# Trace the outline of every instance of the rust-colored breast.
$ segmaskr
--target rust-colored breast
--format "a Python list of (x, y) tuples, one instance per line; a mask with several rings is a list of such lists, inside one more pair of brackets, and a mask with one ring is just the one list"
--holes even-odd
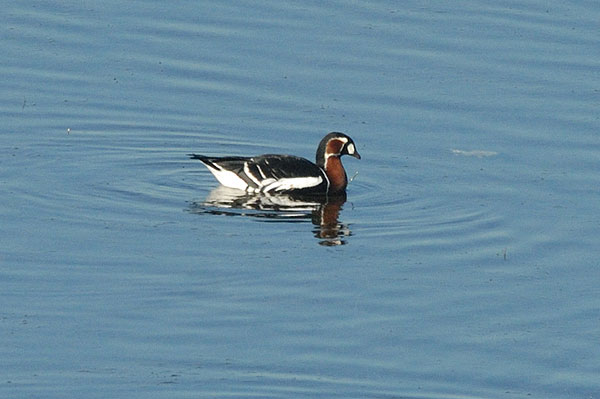
[(325, 169), (330, 182), (330, 192), (337, 192), (345, 190), (347, 183), (347, 177), (345, 171), (341, 162), (340, 158), (336, 156), (330, 156), (326, 162)]

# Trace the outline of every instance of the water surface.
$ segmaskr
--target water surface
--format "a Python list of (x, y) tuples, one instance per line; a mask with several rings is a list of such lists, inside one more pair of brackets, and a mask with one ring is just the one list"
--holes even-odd
[[(7, 397), (112, 397), (575, 398), (599, 397), (600, 309), (598, 186), (600, 81), (598, 57), (600, 8), (593, 2), (464, 3), (320, 2), (205, 2), (55, 3), (39, 1), (7, 5), (0, 19), (2, 80), (0, 94), (0, 284), (0, 392)], [(287, 204), (222, 192), (208, 171), (185, 155), (191, 152), (218, 155), (294, 154), (313, 159), (318, 141), (329, 131), (344, 131), (354, 139), (363, 160), (344, 160), (351, 181), (345, 202), (328, 207), (331, 223), (323, 228), (323, 204)]]

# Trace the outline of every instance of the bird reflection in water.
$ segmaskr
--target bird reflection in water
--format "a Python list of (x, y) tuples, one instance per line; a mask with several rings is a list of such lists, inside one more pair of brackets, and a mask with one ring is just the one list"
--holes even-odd
[(300, 222), (310, 220), (314, 226), (313, 231), (314, 236), (319, 240), (319, 245), (332, 246), (347, 244), (345, 238), (352, 235), (348, 225), (338, 222), (339, 214), (346, 199), (345, 192), (339, 195), (326, 197), (300, 197), (281, 194), (277, 195), (267, 194), (250, 194), (240, 190), (220, 186), (212, 190), (204, 202), (192, 202), (189, 209), (190, 213), (250, 217), (262, 219), (266, 221)]

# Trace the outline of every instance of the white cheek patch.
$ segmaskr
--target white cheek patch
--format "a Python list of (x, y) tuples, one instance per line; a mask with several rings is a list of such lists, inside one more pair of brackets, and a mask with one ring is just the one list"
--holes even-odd
[(355, 152), (355, 148), (353, 144), (351, 143), (347, 145), (347, 151), (349, 155), (353, 155)]

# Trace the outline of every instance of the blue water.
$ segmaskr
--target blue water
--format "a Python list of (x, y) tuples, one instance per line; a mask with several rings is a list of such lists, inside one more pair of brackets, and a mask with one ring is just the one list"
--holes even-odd
[[(593, 2), (384, 2), (126, 2), (32, 2), (5, 4), (0, 19), (0, 119), (0, 396), (10, 398), (202, 397), (219, 398), (600, 398), (600, 212), (599, 205), (600, 6)], [(283, 208), (223, 192), (208, 170), (185, 154), (244, 155), (287, 153), (313, 158), (317, 143), (329, 131), (344, 131), (354, 139), (363, 160), (344, 159), (350, 182), (346, 201), (333, 209), (334, 223), (324, 228), (314, 217), (319, 205), (301, 204)]]

